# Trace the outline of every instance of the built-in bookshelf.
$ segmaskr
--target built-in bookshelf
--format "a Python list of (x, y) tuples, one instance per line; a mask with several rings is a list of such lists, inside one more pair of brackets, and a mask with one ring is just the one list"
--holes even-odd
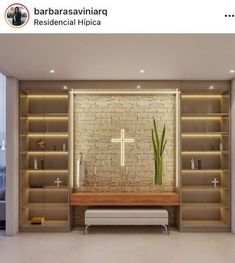
[[(68, 231), (70, 228), (70, 217), (68, 200), (69, 194), (68, 158), (69, 153), (68, 148), (68, 92), (56, 90), (46, 90), (37, 91), (30, 89), (21, 89), (20, 94), (20, 171), (20, 231), (24, 232), (31, 231), (39, 232), (48, 231)], [(44, 218), (44, 222), (37, 224), (32, 224), (32, 218)]]
[(230, 88), (228, 82), (211, 83), (207, 82), (187, 82), (182, 84), (181, 97), (181, 231), (230, 231)]

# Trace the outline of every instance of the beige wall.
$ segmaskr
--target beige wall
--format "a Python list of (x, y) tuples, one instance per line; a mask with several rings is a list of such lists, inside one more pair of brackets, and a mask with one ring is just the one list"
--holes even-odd
[(6, 143), (7, 147), (6, 154), (7, 176), (6, 187), (6, 203), (7, 201), (6, 210), (6, 234), (10, 236), (14, 235), (18, 232), (19, 228), (19, 147), (18, 149), (19, 141), (19, 100), (18, 93), (19, 95), (18, 81), (13, 78), (7, 78), (6, 81), (6, 137)]

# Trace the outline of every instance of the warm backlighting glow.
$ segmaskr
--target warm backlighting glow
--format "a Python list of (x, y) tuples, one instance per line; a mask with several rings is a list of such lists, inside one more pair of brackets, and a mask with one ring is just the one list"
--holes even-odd
[(220, 137), (226, 135), (228, 135), (228, 133), (210, 133), (204, 132), (206, 133), (184, 133), (183, 132), (182, 137), (196, 137), (194, 138), (199, 137), (205, 137), (203, 138), (210, 137)]
[(68, 133), (30, 133), (26, 134), (26, 136), (31, 137), (68, 137)]
[(22, 152), (23, 154), (27, 154), (32, 155), (30, 154), (37, 155), (66, 155), (69, 153), (66, 151), (30, 151), (26, 152)]
[(68, 99), (68, 95), (42, 95), (44, 94), (40, 95), (36, 95), (30, 94), (31, 95), (27, 95), (25, 96), (29, 98), (32, 99), (30, 98), (37, 99), (49, 98), (52, 99)]
[(68, 117), (61, 116), (57, 116), (53, 117), (49, 116), (41, 117), (36, 117), (30, 116), (28, 117), (24, 117), (22, 118), (27, 118), (29, 120), (37, 121), (46, 120), (50, 120), (54, 121), (53, 120), (57, 121), (59, 120), (64, 121), (68, 120)]
[(183, 151), (182, 154), (187, 155), (195, 155), (193, 154), (200, 155), (219, 155), (223, 152), (219, 151)]
[(125, 130), (123, 129), (121, 129), (121, 137), (118, 139), (111, 139), (111, 142), (114, 143), (120, 143), (121, 150), (120, 151), (121, 166), (125, 166), (125, 143), (133, 143), (134, 141), (134, 139), (129, 139), (125, 138)]
[[(217, 120), (221, 121), (224, 116), (199, 116), (201, 117), (196, 116), (192, 116), (188, 117), (189, 116), (184, 116), (180, 118), (183, 120), (192, 120), (190, 121), (195, 120), (203, 120), (201, 121), (206, 120), (210, 120), (214, 121), (212, 120)], [(225, 118), (228, 118), (226, 115)]]
[(221, 170), (217, 169), (211, 170), (207, 169), (209, 170), (195, 170), (197, 169), (193, 170), (189, 169), (191, 170), (183, 170), (180, 172), (187, 173), (218, 173), (226, 171), (227, 170)]
[(59, 170), (53, 169), (55, 170), (49, 170), (46, 169), (42, 170), (26, 170), (26, 172), (33, 173), (68, 173), (68, 170)]
[(206, 99), (207, 98), (216, 99), (224, 97), (224, 95), (209, 95), (205, 94), (203, 95), (182, 95), (181, 98), (185, 99), (185, 98), (204, 99), (202, 98)]

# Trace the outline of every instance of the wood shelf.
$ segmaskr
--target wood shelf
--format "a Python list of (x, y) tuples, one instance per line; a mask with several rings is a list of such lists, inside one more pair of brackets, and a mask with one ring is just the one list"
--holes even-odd
[(182, 191), (192, 191), (190, 190), (195, 191), (215, 191), (224, 190), (228, 190), (228, 188), (226, 187), (216, 186), (218, 187), (208, 186), (203, 185), (201, 186), (182, 186)]
[(183, 220), (182, 223), (183, 227), (228, 227), (228, 225), (221, 220)]
[(23, 223), (20, 227), (20, 231), (23, 232), (62, 232), (66, 232), (70, 231), (70, 224), (69, 220), (45, 220), (44, 224), (42, 225), (32, 225), (30, 220)]
[(26, 222), (21, 226), (26, 227), (36, 227), (40, 228), (45, 227), (56, 227), (54, 228), (61, 227), (67, 227), (69, 225), (69, 221), (67, 220), (45, 220), (44, 224), (40, 225), (32, 225), (30, 220)]
[(21, 136), (36, 137), (68, 137), (68, 132), (24, 132), (26, 133), (21, 133), (20, 137)]
[(229, 115), (229, 113), (182, 113), (181, 118), (184, 119), (184, 117), (193, 117), (191, 118), (196, 117), (204, 118), (207, 117), (228, 117)]
[(223, 154), (227, 154), (230, 152), (228, 151), (218, 151), (214, 150), (216, 151), (182, 151), (181, 154), (184, 155), (216, 155)]
[(220, 203), (183, 203), (182, 206), (184, 210), (184, 208), (187, 209), (213, 209), (228, 208), (228, 206), (224, 204)]
[(26, 203), (21, 206), (22, 208), (39, 209), (67, 209), (68, 207), (68, 203)]
[[(68, 145), (68, 138), (69, 118), (68, 109), (69, 105), (68, 96), (68, 91), (53, 90), (37, 90), (25, 89), (20, 87), (20, 112), (19, 116), (20, 120), (20, 190), (20, 231), (27, 232), (43, 232), (52, 231), (56, 232), (65, 231), (69, 231), (70, 227), (70, 207), (68, 202), (70, 189), (67, 182), (69, 182), (68, 159), (68, 150), (62, 151), (62, 144)], [(30, 219), (35, 216), (41, 216), (47, 219), (43, 225), (31, 225)], [(39, 160), (41, 157), (45, 162), (45, 169), (32, 169), (34, 156), (38, 161), (38, 168), (41, 168)], [(38, 138), (45, 138), (45, 150), (38, 150), (37, 143)], [(59, 188), (53, 183), (56, 177), (60, 178), (63, 182)], [(32, 188), (31, 185), (45, 185), (41, 188)], [(54, 151), (54, 144), (58, 147), (58, 151)]]
[(115, 206), (151, 206), (156, 205), (175, 206), (179, 206), (179, 194), (175, 192), (129, 192), (131, 193), (123, 192), (96, 192), (92, 193), (86, 192), (81, 192), (79, 193), (72, 193), (70, 196), (70, 205), (74, 206), (75, 205), (79, 205), (84, 206), (82, 205), (97, 206), (108, 206), (106, 205)]
[(60, 169), (62, 170), (56, 169), (46, 169), (42, 170), (38, 169), (36, 170), (32, 169), (29, 169), (25, 170), (20, 170), (23, 172), (38, 173), (68, 173), (68, 170)]
[[(224, 87), (208, 90), (209, 85), (217, 85), (212, 83), (206, 85), (202, 82), (190, 82), (194, 88), (187, 87), (182, 84), (181, 95), (181, 150), (181, 208), (180, 229), (183, 231), (194, 231), (198, 232), (213, 231), (229, 231), (230, 223), (230, 170), (227, 168), (230, 167), (230, 87), (228, 83), (224, 83)], [(204, 169), (197, 169), (193, 170), (189, 169), (191, 158), (197, 159), (201, 159)], [(220, 182), (215, 189), (211, 181), (215, 178)], [(223, 146), (223, 151), (219, 151), (221, 142)], [(200, 86), (200, 90), (196, 89)], [(223, 223), (228, 221), (228, 224)]]
[(24, 118), (41, 118), (43, 119), (48, 117), (49, 118), (62, 118), (66, 120), (68, 120), (68, 114), (66, 113), (39, 113), (31, 114), (33, 113), (29, 114), (31, 113), (27, 114), (22, 114), (21, 117)]
[(48, 191), (69, 191), (68, 187), (66, 186), (57, 187), (51, 186), (47, 186), (45, 187), (39, 188), (25, 187), (21, 188), (22, 190), (37, 191), (43, 191), (41, 190)]
[(193, 136), (198, 137), (196, 136), (204, 137), (209, 136), (207, 137), (212, 136), (227, 136), (230, 134), (227, 132), (208, 132), (204, 131), (206, 132), (185, 132), (181, 133), (182, 137), (195, 137)]
[(182, 172), (180, 173), (206, 173), (204, 174), (209, 173), (216, 173), (227, 172), (230, 170), (224, 169), (199, 169), (201, 170), (197, 169), (193, 170), (189, 169), (184, 169), (180, 171)]
[(47, 155), (54, 155), (58, 154), (62, 155), (60, 154), (68, 155), (68, 151), (24, 151), (20, 153), (22, 154), (26, 154), (33, 155), (31, 154), (40, 155), (44, 154)]

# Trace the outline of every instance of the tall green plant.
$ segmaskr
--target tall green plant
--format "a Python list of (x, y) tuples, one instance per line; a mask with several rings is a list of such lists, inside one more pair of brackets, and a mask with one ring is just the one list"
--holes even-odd
[(155, 185), (159, 185), (162, 186), (163, 182), (163, 155), (167, 141), (165, 138), (165, 129), (166, 131), (165, 124), (164, 125), (163, 130), (160, 136), (159, 135), (158, 133), (155, 119), (153, 118), (152, 138), (152, 139), (154, 154), (155, 172), (155, 180), (154, 178)]

